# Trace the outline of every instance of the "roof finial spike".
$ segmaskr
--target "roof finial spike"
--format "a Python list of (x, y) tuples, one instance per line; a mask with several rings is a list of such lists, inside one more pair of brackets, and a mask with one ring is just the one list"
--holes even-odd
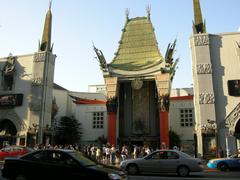
[(51, 41), (51, 35), (52, 23), (52, 19), (51, 6), (52, 0), (50, 0), (49, 6), (49, 10), (47, 12), (45, 19), (44, 27), (42, 36), (42, 40), (39, 48), (39, 51), (48, 51), (52, 52)]
[(149, 5), (147, 5), (146, 8), (148, 20), (150, 20), (150, 18), (151, 6)]
[(130, 12), (129, 8), (126, 8), (125, 12), (126, 16), (126, 21), (130, 20), (129, 19), (129, 12)]
[(49, 10), (51, 10), (52, 2), (52, 0), (50, 0), (49, 3)]
[(193, 28), (194, 34), (201, 33), (206, 33), (206, 30), (205, 21), (203, 22), (201, 10), (200, 4), (199, 0), (193, 0), (194, 12), (194, 17)]

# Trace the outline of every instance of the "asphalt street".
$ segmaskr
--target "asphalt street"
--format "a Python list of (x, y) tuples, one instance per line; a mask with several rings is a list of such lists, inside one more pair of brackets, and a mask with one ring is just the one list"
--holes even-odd
[(240, 171), (236, 172), (238, 171), (223, 172), (217, 171), (205, 171), (202, 173), (193, 173), (189, 175), (191, 176), (185, 177), (180, 177), (174, 174), (165, 174), (153, 176), (152, 175), (144, 176), (129, 176), (129, 180), (173, 180), (177, 179), (182, 180), (239, 180), (240, 178)]
[[(127, 178), (130, 180), (173, 180), (177, 179), (182, 180), (221, 180), (240, 180), (240, 171), (230, 171), (222, 172), (216, 169), (210, 169), (206, 167), (205, 168), (203, 172), (195, 173), (190, 173), (190, 176), (186, 177), (180, 177), (175, 174), (168, 174), (152, 175), (148, 175), (130, 176)], [(0, 180), (8, 180), (1, 176), (1, 171), (0, 174)], [(2, 166), (2, 162), (0, 162), (0, 169)]]

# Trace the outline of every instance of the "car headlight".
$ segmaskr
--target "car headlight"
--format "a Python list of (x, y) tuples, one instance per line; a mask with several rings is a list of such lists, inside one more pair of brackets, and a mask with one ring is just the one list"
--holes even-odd
[(215, 164), (216, 164), (216, 161), (212, 160), (210, 160), (210, 163)]
[(121, 178), (122, 177), (117, 174), (113, 173), (108, 173), (108, 177), (113, 180), (120, 180)]

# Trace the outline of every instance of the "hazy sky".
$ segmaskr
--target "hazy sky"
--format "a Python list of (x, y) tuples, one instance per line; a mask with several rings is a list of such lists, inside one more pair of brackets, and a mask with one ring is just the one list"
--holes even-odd
[[(141, 16), (146, 16), (146, 6), (151, 5), (151, 20), (155, 29), (156, 36), (161, 54), (164, 55), (169, 42), (172, 42), (177, 36), (177, 49), (175, 57), (180, 57), (178, 68), (173, 81), (173, 88), (191, 87), (192, 80), (191, 59), (191, 54), (188, 41), (192, 33), (193, 7), (192, 0), (53, 0), (52, 6), (53, 22), (52, 41), (54, 45), (53, 53), (57, 55), (54, 82), (71, 91), (87, 91), (88, 85), (99, 84), (104, 84), (103, 76), (98, 63), (94, 57), (96, 56), (92, 47), (92, 42), (103, 52), (108, 63), (111, 62), (118, 47), (118, 41), (120, 40), (125, 21), (125, 12), (126, 8), (130, 9), (130, 18)], [(38, 50), (38, 43), (41, 38), (42, 34), (45, 16), (49, 5), (49, 0), (0, 0), (0, 57), (8, 56), (10, 52), (14, 55), (32, 54)], [(236, 32), (240, 25), (239, 0), (201, 0), (202, 15), (206, 20), (207, 33)]]

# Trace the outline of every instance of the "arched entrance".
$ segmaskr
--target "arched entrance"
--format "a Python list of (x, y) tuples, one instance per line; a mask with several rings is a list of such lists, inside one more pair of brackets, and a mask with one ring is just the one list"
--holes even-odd
[(0, 121), (0, 148), (1, 148), (6, 145), (16, 144), (16, 139), (17, 131), (16, 127), (11, 120), (7, 119), (3, 119), (1, 120)]
[(239, 119), (235, 127), (235, 131), (234, 136), (236, 137), (237, 143), (237, 149), (240, 149), (240, 119)]

